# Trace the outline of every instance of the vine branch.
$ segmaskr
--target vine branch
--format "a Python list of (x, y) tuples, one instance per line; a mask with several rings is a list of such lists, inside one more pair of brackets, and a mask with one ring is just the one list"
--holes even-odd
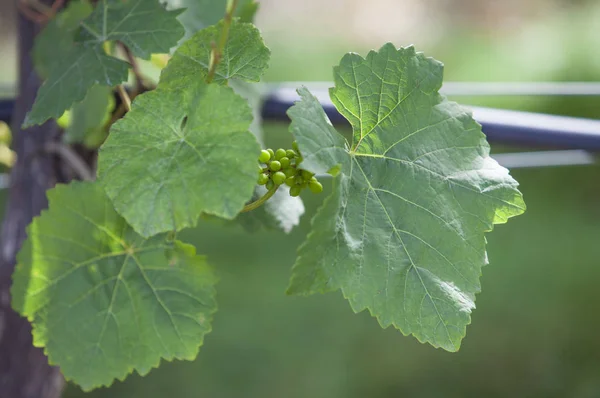
[(206, 80), (207, 83), (211, 83), (214, 78), (218, 66), (222, 58), (222, 55), (228, 40), (230, 28), (233, 20), (233, 16), (238, 4), (238, 0), (228, 0), (226, 11), (223, 21), (223, 26), (218, 45), (213, 45), (209, 65), (209, 71)]
[(123, 105), (124, 105), (126, 111), (129, 112), (131, 109), (131, 100), (124, 87), (121, 83), (120, 85), (117, 86), (117, 90), (120, 97)]
[(267, 193), (257, 200), (253, 202), (246, 205), (241, 211), (241, 213), (248, 212), (253, 210), (259, 207), (263, 204), (275, 194), (279, 187), (280, 186), (275, 186), (275, 187), (268, 191)]
[(93, 172), (79, 155), (69, 147), (61, 143), (50, 141), (44, 147), (45, 151), (59, 156), (68, 163), (74, 172), (83, 180), (94, 180), (94, 174)]
[(55, 0), (51, 7), (38, 0), (17, 0), (17, 7), (26, 18), (36, 23), (42, 24), (52, 19), (64, 3), (64, 0)]
[(142, 73), (139, 67), (139, 65), (135, 57), (131, 51), (127, 46), (120, 42), (118, 44), (128, 61), (131, 66), (133, 74), (135, 78), (136, 84), (135, 92), (131, 96), (131, 100), (139, 93), (143, 91), (146, 86), (144, 82), (144, 78)]

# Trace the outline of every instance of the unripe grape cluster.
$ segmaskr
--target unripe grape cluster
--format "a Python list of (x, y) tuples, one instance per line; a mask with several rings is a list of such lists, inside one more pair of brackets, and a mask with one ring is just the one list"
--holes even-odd
[(295, 140), (292, 145), (293, 149), (286, 150), (282, 148), (276, 150), (270, 149), (262, 150), (258, 158), (259, 165), (258, 168), (258, 178), (257, 183), (260, 185), (265, 185), (268, 190), (270, 190), (277, 186), (284, 184), (290, 187), (289, 194), (294, 197), (299, 196), (301, 192), (304, 188), (309, 188), (312, 193), (322, 193), (323, 187), (314, 174), (306, 170), (301, 169), (299, 166), (303, 159)]

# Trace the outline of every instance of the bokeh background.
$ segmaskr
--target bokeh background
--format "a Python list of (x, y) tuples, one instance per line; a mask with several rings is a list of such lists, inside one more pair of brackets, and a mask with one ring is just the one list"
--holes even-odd
[[(133, 374), (124, 382), (86, 394), (71, 384), (65, 393), (65, 398), (192, 397), (380, 398), (397, 397), (600, 397), (600, 168), (593, 166), (568, 166), (556, 168), (514, 169), (511, 174), (520, 182), (528, 207), (526, 214), (497, 227), (488, 237), (490, 265), (483, 269), (481, 293), (461, 350), (454, 354), (423, 345), (393, 329), (384, 330), (366, 313), (354, 315), (339, 293), (303, 298), (287, 297), (284, 293), (297, 247), (308, 233), (309, 221), (323, 198), (309, 194), (304, 197), (307, 211), (300, 226), (289, 235), (265, 231), (249, 234), (237, 227), (226, 227), (205, 223), (181, 237), (198, 246), (199, 251), (207, 254), (222, 278), (218, 287), (219, 311), (196, 361), (166, 363), (143, 378)], [(600, 81), (600, 1), (596, 0), (369, 0), (263, 0), (256, 20), (274, 54), (266, 81), (332, 80), (332, 67), (346, 51), (364, 53), (389, 41), (399, 46), (410, 44), (445, 63), (447, 81)], [(550, 97), (460, 98), (462, 103), (595, 118), (600, 118), (600, 98)], [(9, 0), (2, 0), (0, 11), (0, 95), (9, 96), (15, 75), (14, 34)], [(265, 122), (266, 143), (273, 147), (288, 146), (292, 140), (284, 123)], [(495, 145), (492, 152), (542, 149)]]

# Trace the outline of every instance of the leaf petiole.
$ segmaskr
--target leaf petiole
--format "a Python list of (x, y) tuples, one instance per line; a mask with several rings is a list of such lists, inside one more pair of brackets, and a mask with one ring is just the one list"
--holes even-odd
[(223, 27), (219, 41), (218, 45), (214, 46), (213, 47), (210, 58), (208, 76), (207, 74), (206, 82), (209, 83), (213, 80), (217, 67), (221, 60), (223, 52), (228, 40), (229, 35), (229, 31), (233, 20), (233, 15), (238, 4), (238, 0), (229, 0), (227, 4), (226, 11), (225, 15), (223, 19)]

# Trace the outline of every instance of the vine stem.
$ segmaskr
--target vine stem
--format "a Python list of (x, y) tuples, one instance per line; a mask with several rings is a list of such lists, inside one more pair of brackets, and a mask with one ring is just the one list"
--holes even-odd
[(46, 152), (55, 154), (63, 158), (71, 167), (74, 172), (83, 180), (91, 181), (95, 179), (94, 173), (80, 156), (68, 146), (58, 143), (50, 141), (44, 147)]
[(120, 97), (128, 113), (131, 109), (131, 100), (124, 87), (121, 83), (120, 85), (117, 86), (117, 90)]
[(135, 93), (131, 96), (132, 100), (139, 92), (143, 91), (145, 86), (144, 82), (144, 78), (142, 74), (138, 63), (135, 57), (129, 48), (121, 42), (118, 42), (118, 45), (121, 49), (131, 66), (133, 74), (136, 82)]
[(253, 202), (246, 205), (241, 211), (241, 213), (248, 212), (253, 210), (259, 207), (263, 204), (275, 194), (279, 187), (280, 186), (276, 186), (267, 192), (267, 193), (257, 200)]
[(58, 9), (62, 5), (62, 1), (57, 3), (51, 7), (43, 3), (38, 0), (18, 0), (17, 5), (20, 11), (28, 18), (33, 21), (37, 23), (42, 23), (46, 22), (54, 17)]
[(207, 83), (211, 83), (214, 78), (217, 67), (222, 59), (222, 55), (228, 40), (230, 28), (232, 23), (235, 10), (237, 8), (238, 0), (228, 0), (225, 15), (223, 21), (223, 26), (218, 45), (213, 45), (209, 65), (209, 71), (206, 80)]

